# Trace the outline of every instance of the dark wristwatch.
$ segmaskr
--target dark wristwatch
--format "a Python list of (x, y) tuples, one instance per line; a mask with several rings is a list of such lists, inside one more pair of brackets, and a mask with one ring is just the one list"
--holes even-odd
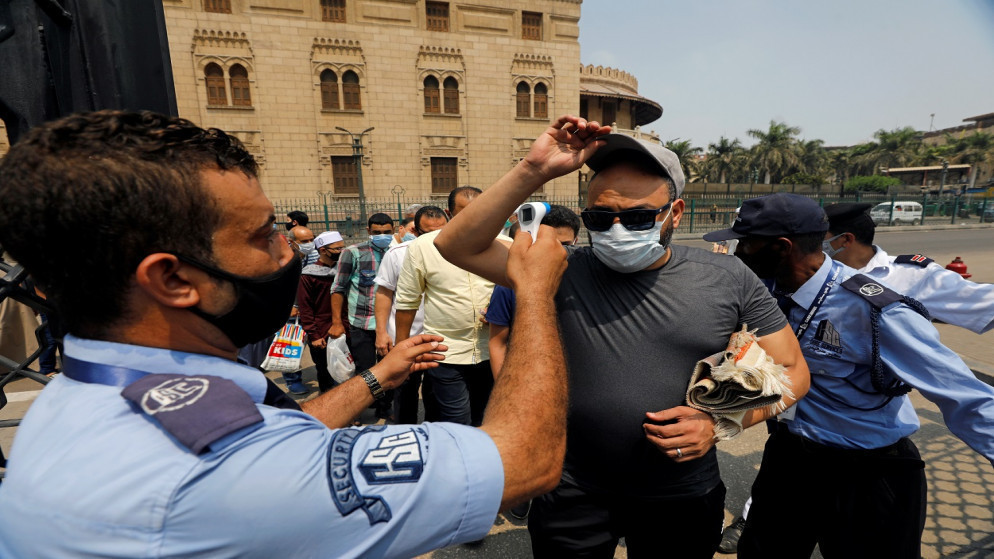
[(368, 368), (360, 373), (360, 375), (365, 382), (375, 400), (380, 400), (385, 396), (385, 392), (372, 372)]

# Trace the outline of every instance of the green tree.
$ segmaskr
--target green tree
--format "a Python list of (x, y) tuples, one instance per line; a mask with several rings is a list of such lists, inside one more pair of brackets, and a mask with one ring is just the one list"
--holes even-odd
[(790, 126), (782, 122), (771, 121), (768, 130), (750, 129), (747, 133), (758, 140), (751, 150), (753, 165), (763, 171), (765, 184), (770, 184), (774, 177), (780, 178), (792, 168), (797, 167), (800, 163), (795, 147), (796, 137), (800, 132), (800, 128)]
[(905, 167), (914, 163), (920, 148), (921, 136), (918, 131), (910, 127), (903, 127), (891, 131), (879, 130), (873, 135), (877, 141), (869, 143), (870, 149), (853, 159), (861, 173), (868, 174), (877, 174), (882, 168)]
[(969, 188), (974, 188), (980, 164), (987, 161), (994, 161), (994, 135), (977, 131), (973, 134), (957, 138), (950, 143), (949, 154), (954, 163), (966, 163), (971, 165), (971, 172), (969, 184)]
[(722, 135), (716, 143), (708, 144), (708, 152), (701, 168), (702, 175), (713, 181), (721, 183), (729, 182), (729, 178), (742, 170), (744, 166), (744, 151), (738, 139), (730, 140)]
[(699, 156), (702, 154), (702, 148), (691, 146), (691, 140), (679, 140), (679, 138), (665, 142), (665, 147), (676, 154), (683, 170), (685, 176), (686, 182), (691, 182), (696, 179)]
[(845, 191), (848, 192), (860, 191), (865, 192), (877, 192), (886, 193), (891, 186), (897, 186), (901, 185), (900, 179), (881, 175), (870, 175), (866, 176), (854, 176), (845, 182)]
[(827, 158), (823, 140), (817, 139), (815, 140), (801, 140), (795, 144), (799, 163), (797, 170), (800, 173), (811, 176), (821, 176), (825, 174)]

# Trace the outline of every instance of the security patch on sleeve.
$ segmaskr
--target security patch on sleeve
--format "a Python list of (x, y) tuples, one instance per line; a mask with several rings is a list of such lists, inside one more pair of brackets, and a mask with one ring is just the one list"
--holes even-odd
[(918, 266), (924, 268), (934, 261), (934, 260), (918, 253), (913, 255), (900, 255), (895, 257), (895, 263), (902, 264), (908, 264)]
[[(404, 483), (414, 483), (419, 481), (424, 470), (425, 460), (421, 442), (415, 430), (427, 435), (421, 428), (415, 428), (385, 436), (383, 426), (371, 426), (364, 429), (343, 429), (335, 432), (330, 445), (328, 464), (328, 473), (332, 496), (339, 511), (345, 517), (360, 509), (367, 515), (370, 525), (389, 521), (392, 517), (390, 506), (382, 496), (364, 495), (359, 486), (359, 480), (353, 474), (353, 464), (357, 467), (367, 485), (371, 486)], [(356, 464), (353, 454), (354, 447), (362, 436), (378, 436), (379, 440), (375, 447), (367, 450)]]
[(194, 453), (199, 454), (215, 441), (240, 429), (263, 421), (263, 417), (248, 393), (231, 380), (214, 376), (187, 376), (171, 374), (150, 374), (129, 385), (121, 392), (122, 396), (137, 405), (144, 413), (158, 422), (161, 427)]
[(880, 284), (874, 279), (862, 274), (856, 274), (841, 284), (843, 287), (858, 295), (876, 307), (881, 309), (891, 304), (902, 301), (903, 297), (902, 295)]

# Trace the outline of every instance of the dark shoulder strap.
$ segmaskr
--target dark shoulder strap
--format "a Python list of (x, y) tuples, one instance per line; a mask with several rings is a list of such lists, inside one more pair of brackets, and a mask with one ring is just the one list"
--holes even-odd
[(170, 374), (149, 374), (130, 384), (121, 392), (122, 396), (133, 403), (140, 411), (154, 420), (164, 429), (195, 454), (201, 453), (212, 443), (236, 431), (263, 421), (263, 417), (249, 394), (231, 380), (214, 376), (189, 376)]
[(934, 261), (934, 260), (923, 255), (919, 254), (915, 254), (911, 255), (900, 255), (895, 257), (895, 263), (914, 265), (924, 268)]
[(895, 291), (881, 285), (874, 279), (862, 274), (856, 274), (841, 284), (843, 287), (856, 294), (868, 302), (877, 309), (881, 309), (891, 304), (901, 301), (903, 296)]

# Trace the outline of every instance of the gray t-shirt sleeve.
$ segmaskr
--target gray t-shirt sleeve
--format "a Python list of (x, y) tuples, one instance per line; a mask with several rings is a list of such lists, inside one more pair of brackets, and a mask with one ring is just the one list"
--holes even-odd
[(757, 330), (757, 335), (762, 336), (774, 333), (789, 325), (786, 318), (767, 288), (755, 274), (739, 261), (735, 271), (741, 278), (740, 302), (741, 306), (739, 329), (744, 324), (751, 330)]

